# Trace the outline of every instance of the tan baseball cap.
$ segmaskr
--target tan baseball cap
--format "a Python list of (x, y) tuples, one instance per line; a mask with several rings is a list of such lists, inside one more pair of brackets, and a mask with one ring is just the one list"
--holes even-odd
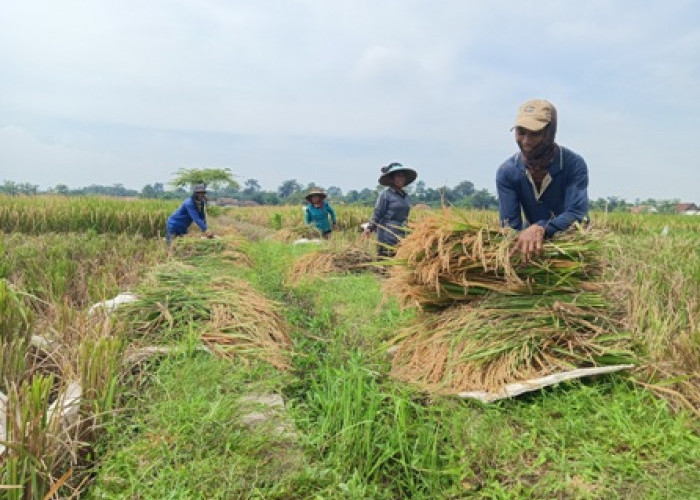
[(550, 102), (540, 99), (536, 99), (527, 101), (519, 107), (518, 113), (514, 124), (511, 130), (518, 126), (534, 132), (540, 131), (551, 122), (553, 106)]

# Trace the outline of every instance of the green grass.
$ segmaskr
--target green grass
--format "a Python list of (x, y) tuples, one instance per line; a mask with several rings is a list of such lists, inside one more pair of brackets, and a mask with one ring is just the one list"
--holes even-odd
[(253, 498), (261, 491), (283, 498), (291, 477), (305, 474), (305, 458), (292, 436), (274, 434), (275, 420), (250, 429), (240, 422), (244, 412), (239, 397), (247, 391), (270, 392), (280, 389), (280, 377), (261, 364), (245, 369), (205, 354), (185, 354), (164, 359), (152, 375), (152, 382), (144, 392), (134, 396), (129, 406), (129, 417), (124, 416), (109, 429), (108, 448), (97, 449), (102, 458), (97, 481), (91, 492), (92, 498), (186, 498)]
[[(196, 350), (201, 323), (195, 315), (169, 327), (166, 322), (153, 332), (156, 339), (177, 347), (173, 354), (153, 358), (132, 370), (119, 389), (107, 388), (121, 395), (118, 401), (96, 399), (94, 404), (105, 411), (118, 402), (124, 407), (103, 418), (105, 433), (90, 451), (96, 458), (95, 470), (81, 498), (202, 499), (415, 499), (488, 498), (517, 499), (700, 499), (700, 444), (698, 423), (687, 411), (672, 411), (666, 401), (630, 382), (624, 374), (568, 383), (491, 405), (449, 397), (429, 396), (390, 378), (386, 342), (415, 315), (383, 295), (378, 277), (370, 274), (336, 275), (289, 285), (285, 275), (295, 259), (312, 248), (262, 241), (246, 245), (253, 267), (237, 266), (215, 254), (190, 258), (199, 272), (193, 283), (228, 276), (244, 279), (267, 297), (286, 304), (282, 314), (292, 330), (293, 346), (292, 369), (286, 374), (256, 360), (246, 363), (221, 359)], [(284, 394), (287, 412), (258, 426), (245, 425), (242, 418), (252, 410), (242, 397), (260, 393)], [(661, 297), (675, 293), (678, 298), (696, 297), (693, 292), (665, 285), (663, 271), (639, 302), (661, 304)], [(673, 251), (661, 242), (655, 252), (671, 270)], [(17, 257), (27, 271), (38, 268), (26, 247)], [(686, 332), (695, 317), (691, 311), (675, 320)], [(675, 327), (671, 321), (659, 321), (658, 336)], [(689, 259), (691, 267), (682, 267), (692, 278), (696, 260)], [(644, 325), (653, 325), (654, 315), (644, 314)], [(643, 250), (645, 241), (635, 240), (634, 252)]]

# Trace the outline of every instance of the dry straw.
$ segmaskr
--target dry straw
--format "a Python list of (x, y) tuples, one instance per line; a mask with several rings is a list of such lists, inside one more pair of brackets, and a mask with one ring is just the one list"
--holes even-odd
[(340, 243), (309, 252), (297, 259), (290, 270), (289, 279), (292, 284), (299, 284), (303, 279), (320, 277), (335, 273), (361, 272), (376, 269), (373, 263), (376, 259), (368, 250), (357, 245), (346, 243)]
[(262, 359), (281, 369), (288, 367), (288, 350), (291, 342), (280, 314), (278, 305), (251, 288), (249, 283), (234, 277), (224, 276), (214, 278), (193, 266), (173, 261), (157, 268), (139, 294), (139, 301), (125, 305), (118, 311), (146, 340), (165, 339), (170, 335), (179, 335), (193, 326), (202, 332), (201, 339), (216, 352), (230, 357), (237, 356), (243, 359), (253, 357)]
[(533, 262), (523, 263), (518, 256), (509, 256), (517, 234), (487, 225), (470, 223), (461, 213), (446, 209), (440, 213), (425, 217), (411, 224), (409, 235), (401, 242), (395, 258), (386, 263), (392, 267), (384, 289), (397, 296), (404, 306), (419, 306), (425, 311), (413, 324), (406, 327), (392, 342), (398, 346), (392, 365), (392, 375), (398, 379), (414, 382), (430, 390), (450, 393), (474, 390), (498, 390), (505, 384), (545, 375), (561, 369), (630, 361), (629, 336), (620, 332), (620, 312), (600, 295), (601, 284), (598, 280), (603, 265), (599, 254), (600, 236), (581, 230), (568, 233), (546, 243), (542, 256)]

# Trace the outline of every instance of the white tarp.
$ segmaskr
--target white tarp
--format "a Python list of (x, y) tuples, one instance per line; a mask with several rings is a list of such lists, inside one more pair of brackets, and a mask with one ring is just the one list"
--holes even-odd
[(89, 314), (92, 314), (98, 310), (102, 308), (105, 312), (109, 313), (111, 312), (122, 304), (133, 302), (139, 299), (135, 294), (127, 292), (123, 292), (125, 293), (120, 293), (112, 299), (96, 303), (91, 306), (89, 310)]
[(584, 368), (561, 372), (525, 381), (508, 384), (503, 387), (500, 391), (496, 392), (476, 391), (462, 392), (458, 393), (458, 397), (477, 399), (486, 403), (517, 396), (524, 393), (533, 391), (565, 381), (595, 375), (605, 374), (633, 368), (633, 364), (626, 364), (622, 365), (615, 365), (600, 367)]

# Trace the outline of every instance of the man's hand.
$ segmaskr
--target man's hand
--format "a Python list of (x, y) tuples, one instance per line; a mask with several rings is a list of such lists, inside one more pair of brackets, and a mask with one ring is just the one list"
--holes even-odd
[(545, 232), (543, 227), (537, 224), (533, 224), (519, 234), (515, 245), (511, 252), (511, 256), (519, 251), (522, 256), (523, 262), (528, 262), (535, 256), (542, 252)]
[(214, 233), (210, 230), (208, 230), (204, 232), (204, 234), (205, 236), (210, 239), (214, 237)]
[(371, 230), (369, 228), (365, 228), (363, 231), (362, 236), (364, 238), (368, 238), (371, 234)]

